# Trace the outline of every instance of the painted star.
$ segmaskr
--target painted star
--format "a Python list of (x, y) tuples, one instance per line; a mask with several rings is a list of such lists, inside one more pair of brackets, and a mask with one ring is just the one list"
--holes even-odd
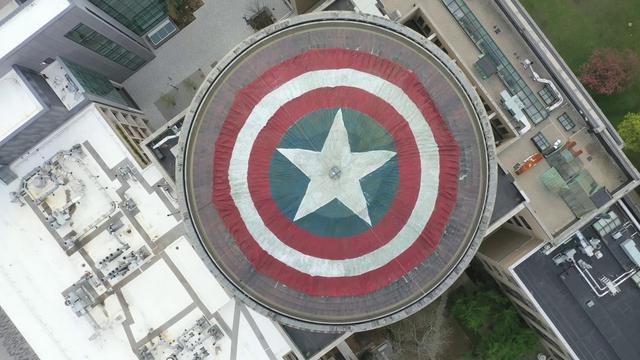
[(393, 151), (377, 150), (362, 152), (352, 152), (349, 143), (348, 134), (343, 121), (341, 108), (336, 114), (326, 139), (320, 152), (304, 149), (276, 149), (299, 169), (310, 179), (307, 189), (294, 217), (294, 221), (314, 212), (334, 199), (338, 200), (345, 206), (364, 221), (371, 226), (367, 203), (361, 186), (360, 180), (383, 165), (397, 154)]

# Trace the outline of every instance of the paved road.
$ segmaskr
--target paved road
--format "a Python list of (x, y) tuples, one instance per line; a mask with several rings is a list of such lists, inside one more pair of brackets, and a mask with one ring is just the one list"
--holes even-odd
[(1, 307), (0, 310), (0, 360), (38, 360), (38, 357), (7, 315)]

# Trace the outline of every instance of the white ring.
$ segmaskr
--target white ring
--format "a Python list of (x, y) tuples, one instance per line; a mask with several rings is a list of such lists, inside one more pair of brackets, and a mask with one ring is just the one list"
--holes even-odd
[[(231, 155), (228, 178), (232, 197), (243, 221), (251, 235), (263, 250), (279, 261), (294, 269), (312, 276), (333, 277), (343, 277), (356, 276), (369, 272), (385, 265), (407, 250), (421, 234), (433, 212), (438, 194), (440, 165), (438, 147), (428, 123), (417, 106), (405, 93), (402, 89), (386, 80), (368, 73), (352, 69), (312, 70), (286, 82), (262, 98), (252, 110), (238, 135)], [(420, 186), (416, 204), (407, 222), (395, 237), (384, 245), (368, 253), (355, 258), (338, 260), (319, 258), (305, 254), (286, 245), (267, 228), (259, 214), (251, 197), (247, 179), (250, 152), (259, 133), (279, 108), (288, 102), (312, 90), (313, 89), (347, 86), (361, 89), (389, 103), (407, 122), (415, 138), (419, 152), (421, 165)]]

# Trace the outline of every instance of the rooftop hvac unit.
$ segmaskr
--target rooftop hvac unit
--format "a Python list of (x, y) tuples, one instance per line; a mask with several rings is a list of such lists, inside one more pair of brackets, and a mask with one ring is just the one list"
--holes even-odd
[(632, 279), (635, 283), (638, 288), (640, 288), (640, 272), (635, 274), (632, 277)]
[(636, 266), (640, 267), (640, 251), (636, 242), (632, 239), (628, 239), (624, 241), (620, 244), (620, 245), (627, 256), (633, 261)]

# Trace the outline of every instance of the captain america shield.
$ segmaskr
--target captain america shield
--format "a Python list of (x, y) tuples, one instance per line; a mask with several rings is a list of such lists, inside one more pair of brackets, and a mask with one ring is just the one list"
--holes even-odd
[(255, 269), (296, 290), (315, 296), (355, 296), (369, 293), (396, 280), (431, 254), (436, 247), (455, 201), (457, 169), (459, 150), (427, 92), (411, 72), (389, 61), (361, 52), (343, 49), (323, 49), (307, 51), (272, 68), (239, 92), (221, 131), (215, 159), (214, 203), (232, 235)]
[(440, 284), (452, 282), (451, 272), (460, 271), (462, 258), (469, 259), (469, 248), (478, 244), (480, 223), (485, 215), (490, 162), (483, 124), (471, 86), (461, 85), (461, 72), (452, 72), (438, 53), (390, 30), (347, 21), (334, 23), (320, 21), (257, 35), (217, 64), (195, 101), (182, 136), (184, 158), (179, 160), (187, 229), (197, 251), (225, 287), (258, 310), (281, 321), (308, 328), (361, 324), (363, 329), (419, 307), (445, 288)]

